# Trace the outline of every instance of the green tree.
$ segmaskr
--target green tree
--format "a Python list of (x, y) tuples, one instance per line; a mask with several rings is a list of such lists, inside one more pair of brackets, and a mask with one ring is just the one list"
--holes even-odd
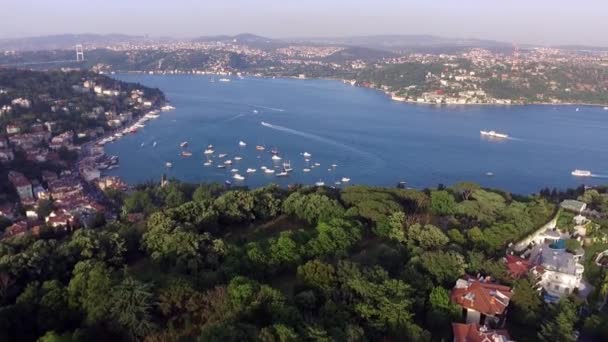
[(307, 247), (308, 253), (313, 256), (334, 255), (338, 255), (343, 256), (347, 255), (348, 249), (361, 239), (361, 230), (358, 224), (352, 221), (340, 219), (334, 219), (328, 222), (322, 222), (317, 225), (317, 236), (309, 241)]
[(451, 215), (455, 213), (456, 203), (453, 196), (448, 192), (444, 190), (431, 191), (431, 211), (435, 214), (444, 216)]
[(460, 182), (456, 184), (453, 187), (454, 192), (460, 196), (462, 200), (466, 201), (470, 199), (471, 196), (475, 191), (480, 189), (480, 186), (478, 184), (470, 182)]
[(318, 260), (313, 260), (299, 266), (298, 265), (297, 274), (298, 279), (304, 284), (312, 288), (320, 290), (325, 293), (329, 293), (336, 285), (336, 276), (334, 267), (330, 264), (326, 264)]
[(447, 245), (449, 242), (449, 238), (438, 228), (434, 226), (429, 224), (422, 226), (419, 224), (414, 224), (408, 228), (408, 240), (414, 242), (424, 249), (432, 249), (441, 247)]
[(130, 277), (126, 277), (120, 284), (113, 289), (109, 300), (110, 304), (110, 317), (120, 325), (129, 335), (135, 339), (145, 336), (151, 332), (154, 328), (152, 321), (151, 314), (153, 302), (153, 296), (150, 290), (150, 285), (137, 281)]
[(543, 320), (538, 335), (539, 340), (544, 341), (555, 341), (574, 342), (577, 340), (574, 334), (574, 327), (578, 319), (576, 304), (569, 298), (564, 298), (558, 303), (551, 306), (548, 313)]
[(88, 260), (79, 262), (75, 265), (72, 278), (69, 283), (68, 288), (68, 297), (70, 306), (85, 313), (86, 319), (89, 323), (96, 323), (101, 321), (107, 317), (110, 309), (110, 303), (108, 300), (111, 294), (112, 288), (112, 281), (110, 271), (102, 262)]
[(462, 275), (464, 274), (465, 269), (465, 265), (464, 257), (458, 253), (450, 251), (446, 252), (442, 251), (428, 251), (430, 252), (425, 252), (420, 256), (421, 263), (426, 272), (432, 275), (438, 283), (447, 285), (452, 284)]

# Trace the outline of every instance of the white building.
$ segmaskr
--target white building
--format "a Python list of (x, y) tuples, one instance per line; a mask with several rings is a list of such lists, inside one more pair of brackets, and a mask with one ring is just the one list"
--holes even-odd
[(539, 279), (539, 285), (550, 295), (554, 297), (561, 297), (571, 294), (573, 290), (579, 288), (584, 271), (584, 266), (579, 263), (584, 255), (584, 251), (582, 249), (574, 254), (570, 253), (560, 246), (546, 244), (538, 245), (531, 251), (530, 261), (534, 264), (541, 267), (535, 268), (535, 272)]

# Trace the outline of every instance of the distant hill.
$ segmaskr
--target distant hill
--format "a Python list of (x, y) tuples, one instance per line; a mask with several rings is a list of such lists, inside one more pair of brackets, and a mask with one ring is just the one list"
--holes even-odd
[(358, 59), (367, 61), (378, 60), (385, 58), (397, 56), (392, 52), (384, 50), (373, 49), (362, 47), (348, 47), (331, 55), (324, 59), (327, 61), (339, 63), (348, 60), (356, 60)]
[(73, 49), (78, 44), (82, 44), (88, 47), (101, 47), (114, 44), (140, 42), (148, 40), (159, 41), (167, 40), (170, 38), (156, 38), (152, 39), (142, 36), (138, 36), (119, 34), (108, 34), (104, 35), (98, 34), (64, 34), (60, 35), (55, 35), (30, 37), (0, 40), (0, 50), (34, 51), (39, 50)]
[(482, 48), (508, 48), (513, 46), (509, 43), (489, 40), (448, 38), (429, 35), (374, 35), (372, 36), (365, 36), (317, 38), (303, 38), (294, 40), (294, 42), (310, 42), (320, 44), (364, 47), (372, 49), (389, 51), (394, 52), (446, 49), (479, 47)]

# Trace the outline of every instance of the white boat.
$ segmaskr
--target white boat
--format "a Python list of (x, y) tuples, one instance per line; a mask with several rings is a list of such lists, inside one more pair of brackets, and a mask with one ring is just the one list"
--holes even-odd
[(292, 169), (291, 165), (289, 161), (288, 162), (284, 162), (283, 165), (283, 170), (287, 172), (289, 172), (293, 171), (293, 167)]
[(265, 166), (261, 166), (260, 169), (263, 170), (269, 169)]
[(311, 172), (311, 169), (309, 168), (304, 168), (302, 171), (305, 173)]
[(222, 82), (230, 82), (231, 80), (227, 78), (221, 78), (217, 81)]
[(234, 157), (234, 159), (235, 161), (239, 161), (243, 159), (241, 158), (243, 157), (238, 156)]
[(311, 154), (307, 152), (304, 152), (303, 155), (306, 159), (307, 158), (311, 157)]
[(156, 147), (157, 143), (155, 140), (152, 145), (154, 147)]
[(188, 151), (182, 151), (181, 154), (182, 157), (191, 157), (192, 155), (192, 153)]
[(484, 136), (488, 136), (494, 138), (498, 138), (505, 139), (509, 137), (507, 134), (497, 132), (492, 130), (493, 131), (485, 131), (481, 130), (480, 133), (480, 134)]
[(237, 173), (239, 170), (235, 168), (234, 168), (230, 170), (232, 171), (230, 172)]
[(240, 181), (246, 180), (245, 179), (245, 177), (240, 175), (240, 174), (237, 173), (233, 175), (233, 179)]
[(281, 160), (282, 158), (277, 155), (273, 155), (272, 158), (272, 160), (277, 161)]
[(189, 145), (188, 144), (188, 143), (189, 142), (185, 141), (181, 143), (180, 146), (180, 147), (184, 148)]
[(494, 173), (492, 172), (486, 172), (486, 176), (492, 177), (493, 175), (494, 177)]
[(335, 164), (330, 165), (334, 168), (335, 168), (339, 165)]
[(171, 168), (173, 166), (171, 162), (166, 162), (165, 165), (167, 168)]
[(314, 184), (319, 187), (325, 186), (325, 183), (323, 181), (319, 181)]
[(319, 167), (321, 164), (317, 162), (318, 163), (314, 163), (315, 168), (316, 167)]
[(283, 170), (283, 171), (276, 174), (276, 177), (285, 177), (289, 176), (289, 173), (287, 171)]
[(170, 105), (166, 105), (162, 107), (161, 108), (162, 111), (168, 111), (173, 110), (176, 108)]
[(341, 180), (342, 183), (346, 183), (350, 182), (350, 178), (345, 177), (344, 176)]
[(603, 109), (608, 111), (608, 106), (604, 107), (603, 108)]
[(337, 181), (333, 184), (337, 185), (341, 185), (342, 183), (339, 181)]
[(244, 142), (242, 141), (241, 141), (239, 141), (239, 146), (244, 147), (248, 145)]
[(254, 108), (253, 113), (254, 114), (258, 114), (259, 113), (257, 109), (256, 111)]
[(274, 174), (275, 172), (275, 170), (273, 169), (268, 168), (264, 169), (264, 172), (268, 174)]
[(142, 142), (140, 146), (143, 147), (145, 146), (145, 143)]
[(226, 168), (226, 165), (222, 164), (218, 165), (217, 164), (217, 168), (224, 169)]
[(248, 168), (246, 171), (246, 173), (255, 173), (257, 170), (253, 168)]
[(585, 170), (581, 170), (577, 169), (573, 171), (570, 173), (574, 176), (581, 177), (591, 177), (592, 175), (591, 171)]
[(260, 151), (264, 151), (265, 149), (266, 148), (262, 145), (257, 145), (256, 148), (256, 150)]
[(223, 164), (227, 165), (231, 165), (232, 164), (232, 160), (227, 160), (223, 162), (225, 163)]
[(220, 158), (224, 158), (228, 155), (224, 153), (220, 154), (217, 156)]
[(212, 162), (208, 161), (209, 162), (206, 162), (202, 165), (207, 166), (213, 165), (212, 164)]
[(580, 109), (577, 107), (575, 111), (578, 112), (579, 112)]
[(206, 149), (205, 151), (204, 149), (204, 154), (206, 155), (210, 155), (214, 153), (214, 150), (212, 149)]

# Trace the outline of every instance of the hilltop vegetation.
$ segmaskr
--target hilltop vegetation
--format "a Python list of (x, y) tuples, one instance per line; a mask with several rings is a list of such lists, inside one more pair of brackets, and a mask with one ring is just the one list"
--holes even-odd
[[(173, 182), (163, 188), (143, 184), (130, 194), (113, 193), (112, 199), (122, 210), (121, 219), (102, 228), (75, 231), (68, 237), (45, 231), (38, 240), (26, 236), (0, 242), (0, 335), (3, 340), (32, 341), (44, 335), (43, 341), (167, 340), (232, 341), (297, 341), (306, 340), (371, 341), (384, 339), (423, 341), (451, 339), (450, 322), (459, 320), (459, 313), (449, 301), (448, 291), (462, 274), (486, 274), (509, 284), (501, 258), (507, 243), (529, 233), (553, 215), (555, 206), (539, 196), (514, 199), (508, 194), (481, 189), (476, 184), (462, 183), (451, 188), (424, 191), (354, 186), (341, 190), (305, 187), (289, 190), (271, 186), (254, 190), (224, 188), (218, 185), (195, 186)], [(538, 327), (539, 323), (512, 316), (514, 326)], [(540, 304), (531, 314), (542, 314), (544, 310)]]

